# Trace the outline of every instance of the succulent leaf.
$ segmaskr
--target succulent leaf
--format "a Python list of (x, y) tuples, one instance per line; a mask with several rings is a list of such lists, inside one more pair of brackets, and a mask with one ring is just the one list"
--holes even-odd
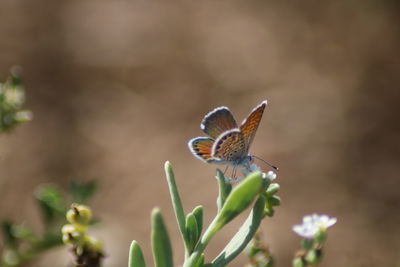
[(141, 249), (138, 243), (134, 240), (131, 244), (129, 254), (129, 262), (128, 267), (146, 267), (144, 257)]
[(256, 202), (250, 214), (244, 223), (239, 230), (223, 250), (213, 261), (213, 266), (225, 266), (237, 256), (246, 246), (251, 240), (255, 234), (258, 228), (263, 217), (264, 208), (265, 204), (265, 200), (263, 196), (260, 196)]
[(158, 208), (154, 208), (152, 212), (152, 224), (151, 241), (154, 263), (156, 267), (173, 267), (173, 261), (172, 250), (170, 241), (166, 227), (160, 211)]

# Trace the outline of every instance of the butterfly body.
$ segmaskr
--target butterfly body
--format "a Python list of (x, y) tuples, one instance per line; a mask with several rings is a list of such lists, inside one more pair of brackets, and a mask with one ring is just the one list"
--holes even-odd
[(246, 167), (250, 165), (252, 158), (249, 154), (249, 149), (252, 142), (268, 101), (264, 101), (256, 107), (242, 123), (239, 127), (232, 114), (227, 107), (219, 107), (208, 113), (204, 118), (200, 126), (200, 127), (207, 136), (208, 137), (197, 137), (190, 140), (188, 144), (191, 151), (196, 157), (208, 163), (223, 164), (228, 164), (237, 167), (241, 166)]

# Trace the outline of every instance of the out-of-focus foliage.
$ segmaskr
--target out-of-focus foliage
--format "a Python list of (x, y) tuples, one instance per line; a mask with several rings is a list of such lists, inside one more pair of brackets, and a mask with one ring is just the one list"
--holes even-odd
[(0, 267), (18, 266), (31, 260), (41, 253), (62, 244), (62, 237), (59, 229), (65, 221), (65, 215), (71, 199), (79, 199), (87, 201), (94, 193), (96, 186), (94, 182), (83, 183), (73, 182), (68, 193), (68, 196), (64, 196), (63, 191), (56, 186), (48, 184), (39, 186), (35, 191), (34, 196), (41, 214), (42, 222), (45, 225), (43, 233), (37, 234), (29, 225), (15, 223), (7, 220), (2, 222), (3, 242), (4, 246), (1, 252), (0, 263)]
[(95, 181), (90, 181), (86, 183), (81, 183), (77, 181), (73, 180), (70, 185), (70, 189), (72, 202), (77, 203), (86, 203), (93, 195), (96, 191), (97, 189), (97, 185)]
[(248, 247), (247, 252), (249, 259), (249, 263), (244, 267), (272, 267), (274, 263), (273, 258), (271, 254), (268, 246), (263, 243), (260, 232), (257, 232), (255, 236), (253, 238)]
[(11, 70), (11, 75), (4, 83), (0, 83), (0, 132), (7, 132), (11, 130), (16, 126), (20, 124), (32, 120), (32, 111), (21, 109), (25, 101), (25, 91), (21, 81), (20, 72), (21, 72), (19, 68), (16, 67)]

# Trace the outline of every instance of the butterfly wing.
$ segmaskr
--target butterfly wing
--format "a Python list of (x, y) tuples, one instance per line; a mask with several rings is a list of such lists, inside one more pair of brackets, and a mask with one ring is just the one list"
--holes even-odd
[(247, 155), (246, 144), (242, 133), (240, 129), (236, 128), (236, 129), (229, 130), (219, 136), (215, 141), (212, 147), (212, 154), (211, 154), (213, 158), (218, 159), (227, 163), (230, 163), (234, 165), (239, 164)]
[(252, 111), (249, 115), (242, 123), (240, 127), (240, 129), (243, 135), (246, 145), (247, 152), (253, 140), (260, 122), (265, 108), (267, 104), (266, 100), (259, 105), (255, 108)]
[(193, 155), (202, 160), (206, 162), (212, 158), (212, 146), (214, 142), (215, 141), (210, 138), (206, 137), (198, 137), (190, 140), (188, 143), (189, 148)]
[(206, 115), (203, 120), (200, 126), (204, 133), (214, 140), (218, 138), (221, 134), (227, 131), (238, 127), (236, 122), (230, 110), (226, 107), (220, 107), (215, 109)]

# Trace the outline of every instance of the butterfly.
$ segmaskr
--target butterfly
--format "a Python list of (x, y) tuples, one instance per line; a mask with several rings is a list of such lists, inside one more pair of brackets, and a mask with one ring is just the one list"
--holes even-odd
[(267, 105), (266, 100), (253, 109), (247, 118), (245, 118), (239, 127), (232, 114), (228, 108), (224, 106), (216, 108), (207, 114), (201, 123), (200, 128), (207, 136), (205, 137), (198, 137), (191, 139), (188, 143), (189, 148), (193, 155), (203, 161), (208, 163), (223, 164), (227, 164), (235, 167), (242, 167), (249, 168), (253, 158), (249, 154), (249, 149), (261, 120), (264, 110)]

